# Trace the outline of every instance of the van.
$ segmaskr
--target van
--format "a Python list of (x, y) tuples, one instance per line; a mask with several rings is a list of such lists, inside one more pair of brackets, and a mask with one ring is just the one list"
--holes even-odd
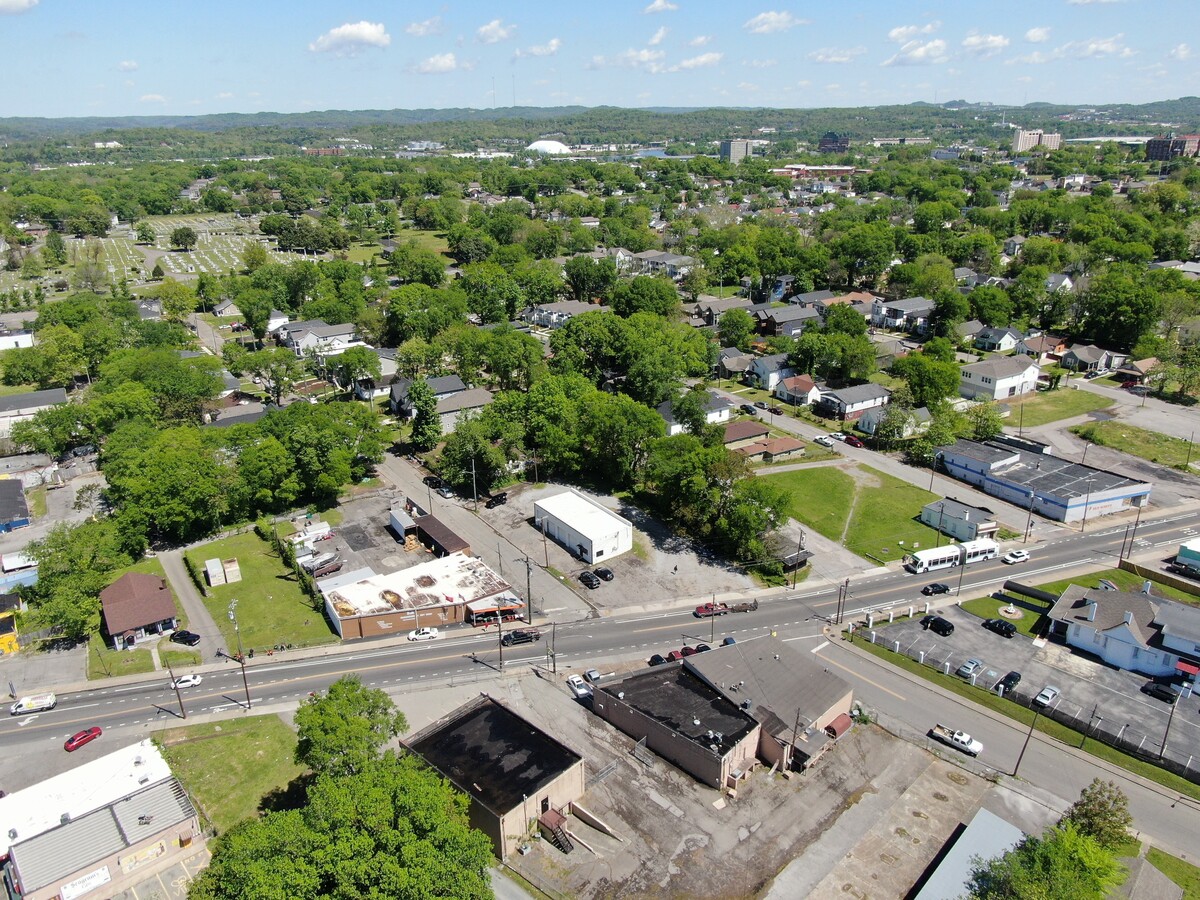
[(44, 693), (21, 698), (10, 707), (10, 715), (16, 715), (55, 709), (57, 702), (55, 693)]

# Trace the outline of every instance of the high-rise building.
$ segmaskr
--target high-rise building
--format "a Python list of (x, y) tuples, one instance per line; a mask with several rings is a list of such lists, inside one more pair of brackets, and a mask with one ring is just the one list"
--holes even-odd
[(1156, 137), (1148, 141), (1146, 145), (1146, 159), (1153, 161), (1168, 161), (1180, 157), (1195, 157), (1200, 154), (1200, 135), (1187, 135), (1177, 136), (1173, 134)]
[(733, 164), (737, 164), (743, 159), (752, 155), (752, 143), (747, 140), (723, 140), (720, 144), (720, 157), (722, 161)]
[(1055, 150), (1060, 149), (1062, 141), (1061, 133), (1047, 133), (1040, 130), (1019, 130), (1015, 133), (1012, 145), (1012, 152), (1019, 153), (1039, 147), (1045, 150)]

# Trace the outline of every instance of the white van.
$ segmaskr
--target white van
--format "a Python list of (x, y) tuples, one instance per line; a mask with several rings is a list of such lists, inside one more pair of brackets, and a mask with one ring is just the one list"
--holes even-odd
[(15, 715), (55, 709), (57, 702), (55, 693), (43, 693), (18, 699), (10, 708), (10, 715)]

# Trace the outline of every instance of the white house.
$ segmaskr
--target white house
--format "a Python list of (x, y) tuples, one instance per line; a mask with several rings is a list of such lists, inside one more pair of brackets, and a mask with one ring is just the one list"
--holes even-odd
[(967, 399), (995, 400), (1021, 395), (1035, 391), (1040, 370), (1027, 356), (990, 358), (964, 367), (960, 370), (960, 394)]
[(781, 379), (773, 392), (774, 396), (784, 402), (794, 405), (809, 405), (817, 403), (821, 396), (821, 387), (810, 375), (796, 375)]
[(0, 398), (0, 437), (6, 437), (10, 434), (12, 425), (17, 422), (33, 418), (36, 413), (67, 402), (66, 391), (60, 387), (44, 390), (11, 395)]
[(522, 318), (534, 325), (552, 329), (560, 328), (576, 316), (589, 312), (608, 312), (611, 308), (596, 305), (584, 301), (568, 300), (551, 303), (534, 305), (520, 314)]
[(288, 324), (282, 327), (279, 333), (286, 345), (298, 357), (305, 358), (309, 353), (314, 353), (323, 358), (338, 355), (353, 346), (366, 346), (358, 337), (356, 326), (352, 323), (329, 325), (319, 320)]
[(34, 337), (31, 331), (20, 331), (12, 332), (5, 330), (0, 332), (0, 351), (17, 348), (25, 348), (32, 347), (34, 343)]
[(226, 299), (215, 305), (213, 311), (215, 316), (222, 317), (241, 317), (242, 313), (236, 305), (234, 301)]
[(493, 401), (493, 396), (491, 392), (482, 388), (472, 388), (450, 396), (443, 397), (438, 400), (436, 408), (440, 420), (442, 435), (448, 435), (453, 433), (458, 423), (464, 415), (478, 413)]
[[(728, 400), (712, 391), (708, 391), (704, 403), (705, 415), (705, 423), (711, 425), (728, 422), (732, 414), (733, 404)], [(686, 426), (675, 419), (674, 412), (674, 401), (665, 401), (656, 408), (666, 423), (668, 437), (686, 432)]]
[(976, 334), (974, 340), (974, 346), (979, 349), (996, 352), (1008, 352), (1014, 350), (1023, 337), (1022, 333), (1015, 329), (1007, 327), (985, 327)]
[(565, 492), (538, 500), (534, 505), (534, 522), (537, 529), (563, 546), (574, 555), (590, 565), (613, 558), (632, 549), (632, 523), (594, 500), (572, 489)]
[(822, 391), (818, 404), (824, 412), (834, 418), (855, 420), (868, 410), (886, 405), (890, 398), (890, 391), (881, 385), (870, 383), (832, 391)]
[(888, 301), (875, 297), (872, 303), (871, 320), (876, 327), (911, 332), (926, 330), (930, 316), (937, 306), (933, 301), (923, 297), (914, 297), (896, 301)]
[(922, 508), (919, 518), (921, 522), (957, 541), (968, 541), (983, 538), (992, 538), (998, 531), (999, 525), (992, 510), (968, 505), (953, 499), (947, 498), (929, 503)]
[(274, 335), (282, 328), (289, 323), (289, 316), (281, 311), (276, 309), (272, 308), (269, 313), (266, 333)]
[(794, 375), (794, 369), (786, 365), (788, 354), (784, 353), (759, 357), (752, 362), (748, 370), (749, 377), (761, 388), (772, 392), (782, 379)]

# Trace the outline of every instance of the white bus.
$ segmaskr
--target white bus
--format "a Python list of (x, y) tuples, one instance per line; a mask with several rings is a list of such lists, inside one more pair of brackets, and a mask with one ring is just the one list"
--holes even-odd
[(999, 547), (994, 541), (987, 539), (978, 539), (948, 546), (917, 551), (905, 557), (905, 568), (912, 573), (921, 573), (938, 569), (966, 565), (980, 561), (997, 558), (999, 554)]

